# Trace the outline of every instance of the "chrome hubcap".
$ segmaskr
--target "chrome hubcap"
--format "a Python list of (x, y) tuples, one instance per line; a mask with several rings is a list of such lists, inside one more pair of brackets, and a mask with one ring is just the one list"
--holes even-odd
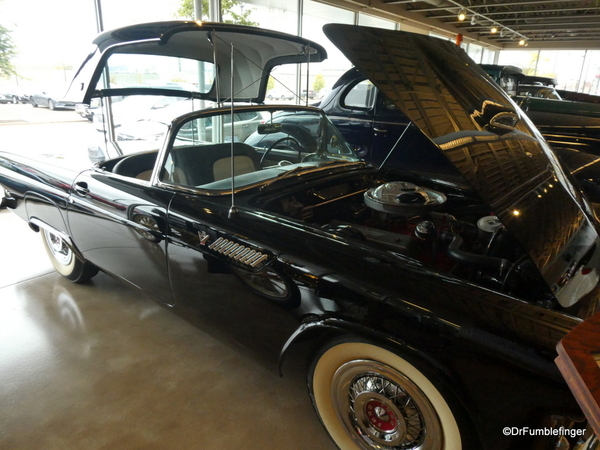
[(45, 237), (48, 244), (53, 257), (60, 263), (64, 265), (68, 265), (72, 262), (73, 254), (70, 249), (60, 237), (46, 230), (44, 230)]
[(418, 387), (402, 374), (383, 364), (374, 361), (356, 360), (342, 365), (333, 376), (332, 393), (337, 415), (361, 449), (418, 450), (436, 450), (441, 448), (441, 438), (426, 432), (429, 425), (434, 429), (439, 421), (431, 405)]

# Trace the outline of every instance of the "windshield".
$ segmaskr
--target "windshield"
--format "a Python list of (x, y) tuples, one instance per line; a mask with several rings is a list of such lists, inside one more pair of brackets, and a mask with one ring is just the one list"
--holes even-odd
[[(186, 187), (219, 191), (248, 186), (265, 183), (288, 174), (320, 169), (324, 166), (343, 165), (361, 161), (328, 118), (319, 110), (307, 107), (261, 106), (235, 108), (233, 115), (229, 108), (195, 113), (177, 120), (173, 126), (168, 141), (168, 147), (159, 181)], [(236, 178), (232, 184), (232, 172)]]

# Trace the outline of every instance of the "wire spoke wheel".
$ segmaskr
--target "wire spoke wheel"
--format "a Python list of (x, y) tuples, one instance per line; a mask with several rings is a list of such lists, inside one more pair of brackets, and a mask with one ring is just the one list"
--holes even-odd
[(432, 407), (422, 393), (410, 380), (386, 366), (373, 361), (359, 360), (346, 363), (336, 371), (333, 381), (334, 406), (337, 414), (350, 432), (354, 433), (368, 446), (364, 448), (375, 448), (379, 445), (395, 449), (439, 449), (441, 437), (437, 434), (427, 433), (425, 423), (432, 430), (440, 429), (439, 421)]
[(431, 381), (413, 365), (397, 355), (377, 346), (361, 342), (345, 342), (332, 345), (317, 357), (309, 374), (309, 385), (314, 406), (323, 424), (341, 450), (462, 450), (460, 433), (455, 417), (445, 399)]
[(266, 268), (259, 272), (254, 273), (234, 266), (231, 267), (238, 276), (255, 290), (264, 295), (274, 299), (285, 299), (289, 294), (289, 290), (285, 280), (276, 272), (270, 268)]
[(287, 277), (269, 266), (257, 272), (253, 272), (237, 266), (231, 265), (232, 272), (254, 293), (275, 303), (285, 306), (292, 307), (298, 303), (297, 289), (294, 283)]

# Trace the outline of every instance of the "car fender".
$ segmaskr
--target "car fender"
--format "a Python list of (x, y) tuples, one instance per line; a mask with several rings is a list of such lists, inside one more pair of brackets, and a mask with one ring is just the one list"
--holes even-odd
[(388, 334), (377, 331), (372, 328), (362, 324), (335, 317), (329, 317), (312, 320), (308, 320), (302, 323), (288, 339), (282, 348), (279, 358), (280, 373), (282, 373), (283, 362), (291, 348), (295, 344), (303, 341), (310, 340), (318, 345), (327, 340), (344, 335), (350, 335), (383, 347), (393, 352), (411, 355), (421, 359), (440, 373), (444, 373), (448, 375), (449, 371), (445, 368), (435, 359), (406, 342)]

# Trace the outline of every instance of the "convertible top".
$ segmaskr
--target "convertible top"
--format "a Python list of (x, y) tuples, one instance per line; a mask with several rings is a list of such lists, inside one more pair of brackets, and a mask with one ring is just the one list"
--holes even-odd
[[(102, 33), (94, 41), (92, 50), (78, 70), (65, 96), (65, 100), (81, 103), (89, 103), (92, 97), (114, 95), (151, 93), (163, 95), (192, 96), (212, 101), (226, 100), (231, 101), (231, 77), (233, 76), (235, 91), (233, 101), (263, 102), (265, 96), (269, 74), (275, 66), (293, 63), (320, 62), (327, 58), (327, 53), (323, 47), (311, 41), (298, 36), (246, 26), (218, 23), (187, 21), (167, 21), (129, 26)], [(207, 89), (200, 85), (199, 93), (182, 90), (178, 85), (164, 86), (161, 92), (141, 86), (127, 91), (117, 90), (98, 85), (101, 75), (107, 70), (109, 57), (116, 54), (129, 55), (157, 55), (215, 64), (217, 77), (208, 81), (209, 85)], [(231, 54), (233, 49), (234, 62), (232, 74)]]

